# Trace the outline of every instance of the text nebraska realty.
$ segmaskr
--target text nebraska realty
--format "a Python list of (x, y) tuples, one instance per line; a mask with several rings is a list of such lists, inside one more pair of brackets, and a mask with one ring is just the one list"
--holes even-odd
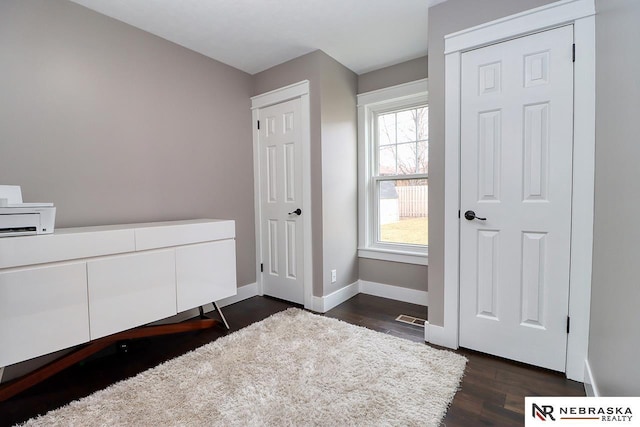
[(631, 422), (633, 414), (630, 407), (560, 407), (559, 412), (562, 418), (567, 418), (561, 415), (582, 416), (598, 416), (603, 421), (616, 421)]

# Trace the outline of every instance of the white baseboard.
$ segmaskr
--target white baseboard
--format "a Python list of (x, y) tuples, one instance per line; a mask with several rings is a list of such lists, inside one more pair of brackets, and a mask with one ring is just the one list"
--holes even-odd
[(430, 343), (436, 345), (453, 349), (458, 349), (458, 343), (455, 337), (447, 331), (444, 327), (435, 325), (431, 325), (427, 323), (425, 326), (425, 341)]
[(428, 292), (405, 288), (373, 282), (359, 280), (338, 290), (328, 295), (321, 297), (313, 296), (312, 310), (320, 313), (324, 313), (360, 293), (426, 306), (428, 305)]
[(592, 373), (588, 359), (585, 360), (584, 379), (584, 386), (586, 395), (590, 397), (599, 397), (600, 395), (599, 391)]
[(379, 283), (361, 280), (360, 281), (360, 293), (401, 301), (426, 306), (428, 306), (428, 292)]
[(256, 282), (238, 287), (236, 295), (223, 299), (217, 302), (220, 307), (224, 307), (244, 300), (252, 297), (258, 295), (258, 287)]
[(357, 281), (323, 297), (313, 297), (313, 311), (321, 313), (325, 313), (338, 305), (346, 301), (359, 293), (359, 282)]
[[(323, 297), (313, 296), (312, 310), (317, 312), (324, 313), (360, 293), (426, 306), (428, 305), (428, 292), (416, 290), (374, 282), (359, 280)], [(238, 288), (236, 295), (218, 301), (218, 306), (223, 307), (239, 302), (257, 295), (259, 295), (257, 283), (252, 283)]]

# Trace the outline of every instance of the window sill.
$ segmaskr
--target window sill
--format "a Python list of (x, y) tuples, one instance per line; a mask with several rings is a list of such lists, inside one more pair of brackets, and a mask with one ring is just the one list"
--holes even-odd
[(428, 265), (428, 253), (384, 249), (374, 248), (360, 248), (358, 251), (358, 257), (363, 258), (373, 259), (419, 265)]

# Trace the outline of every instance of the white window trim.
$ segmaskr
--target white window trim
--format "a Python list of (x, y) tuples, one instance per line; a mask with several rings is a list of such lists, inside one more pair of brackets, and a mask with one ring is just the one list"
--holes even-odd
[(374, 197), (370, 178), (375, 154), (369, 141), (373, 134), (372, 128), (374, 115), (380, 112), (422, 104), (428, 104), (428, 79), (422, 79), (415, 81), (361, 94), (357, 96), (358, 108), (358, 160), (359, 174), (358, 178), (359, 224), (359, 242), (358, 253), (359, 257), (422, 265), (428, 265), (428, 248), (417, 248), (413, 250), (407, 245), (375, 243), (375, 236), (372, 224), (376, 221), (374, 217), (376, 211), (372, 205)]

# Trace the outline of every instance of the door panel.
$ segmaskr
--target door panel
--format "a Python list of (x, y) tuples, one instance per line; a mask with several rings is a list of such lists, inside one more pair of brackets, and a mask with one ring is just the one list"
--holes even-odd
[(493, 230), (478, 230), (477, 269), (477, 308), (476, 312), (478, 316), (491, 319), (498, 320), (497, 313), (497, 287), (498, 267), (497, 263), (499, 254), (499, 231)]
[(573, 99), (572, 26), (566, 26), (475, 50), (462, 54), (461, 211), (473, 210), (477, 216), (486, 219), (460, 220), (460, 346), (564, 372), (566, 354), (571, 218)]
[(297, 226), (295, 221), (289, 220), (286, 223), (286, 243), (285, 247), (287, 252), (286, 261), (286, 277), (290, 279), (296, 279), (297, 277), (296, 269), (297, 265), (297, 251), (298, 249), (296, 243)]
[(548, 157), (549, 149), (548, 145), (549, 103), (545, 103), (537, 104), (524, 107), (524, 133), (523, 176), (524, 188), (523, 200), (528, 201), (536, 200), (543, 201), (547, 201), (548, 187), (547, 189), (548, 178)]
[(533, 325), (541, 327), (545, 327), (544, 322), (545, 260), (546, 233), (522, 233), (522, 240), (522, 304), (521, 323), (529, 326)]
[(279, 261), (278, 252), (279, 248), (278, 229), (278, 220), (268, 220), (269, 227), (268, 238), (269, 245), (268, 252), (268, 256), (269, 264), (270, 268), (268, 272), (272, 275), (279, 275)]
[(478, 144), (479, 148), (478, 167), (478, 200), (485, 201), (499, 201), (500, 197), (501, 143), (501, 111), (487, 111), (479, 114), (478, 120), (479, 124), (479, 137)]
[(259, 132), (261, 183), (262, 246), (262, 255), (264, 267), (263, 278), (263, 290), (265, 294), (297, 303), (304, 304), (304, 290), (302, 278), (303, 262), (303, 242), (302, 217), (292, 212), (302, 207), (302, 163), (300, 119), (301, 104), (299, 98), (259, 110), (259, 119), (266, 124)]

